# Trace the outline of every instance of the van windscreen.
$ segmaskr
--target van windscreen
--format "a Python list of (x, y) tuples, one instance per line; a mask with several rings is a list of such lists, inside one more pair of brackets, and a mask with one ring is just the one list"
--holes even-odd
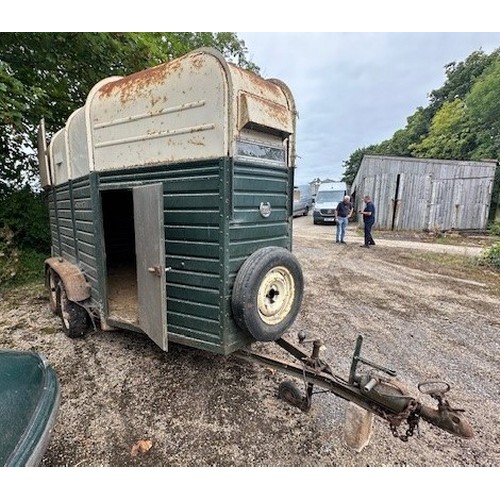
[(344, 196), (344, 191), (319, 191), (316, 197), (316, 202), (318, 203), (333, 202), (337, 203), (342, 201)]

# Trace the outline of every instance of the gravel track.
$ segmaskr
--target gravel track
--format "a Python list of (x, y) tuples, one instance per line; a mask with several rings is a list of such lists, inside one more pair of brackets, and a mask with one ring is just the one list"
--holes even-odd
[[(371, 443), (359, 453), (348, 448), (343, 437), (346, 402), (329, 394), (315, 394), (312, 408), (307, 414), (277, 399), (277, 384), (287, 378), (277, 371), (231, 357), (224, 357), (174, 345), (166, 354), (145, 336), (126, 332), (91, 332), (83, 339), (71, 340), (64, 335), (58, 319), (49, 312), (47, 292), (39, 286), (0, 293), (0, 345), (7, 348), (36, 350), (43, 353), (58, 372), (62, 390), (61, 408), (53, 435), (41, 465), (48, 467), (73, 466), (160, 467), (164, 466), (297, 467), (363, 467), (367, 466), (414, 467), (496, 467), (500, 465), (500, 316), (500, 293), (497, 280), (467, 270), (448, 272), (446, 265), (430, 264), (412, 257), (430, 251), (475, 256), (481, 252), (481, 247), (441, 245), (376, 238), (377, 246), (363, 250), (353, 224), (348, 227), (347, 245), (333, 244), (334, 227), (313, 226), (311, 216), (294, 219), (294, 253), (301, 262), (305, 279), (305, 295), (300, 315), (285, 337), (293, 342), (302, 330), (311, 338), (321, 338), (327, 346), (324, 356), (336, 373), (346, 379), (357, 335), (364, 335), (363, 357), (397, 370), (398, 378), (415, 391), (418, 381), (440, 377), (452, 385), (448, 398), (457, 407), (464, 409), (477, 434), (472, 440), (463, 440), (422, 422), (419, 435), (405, 443), (393, 437), (386, 422), (376, 417)], [(152, 448), (144, 454), (134, 455), (130, 450), (140, 440), (151, 440)], [(274, 345), (265, 345), (264, 351), (282, 356)]]

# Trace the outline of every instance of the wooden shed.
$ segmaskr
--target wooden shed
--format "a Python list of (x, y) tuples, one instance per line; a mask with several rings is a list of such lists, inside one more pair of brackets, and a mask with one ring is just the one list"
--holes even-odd
[(459, 230), (485, 230), (487, 226), (496, 167), (496, 162), (492, 161), (477, 162), (369, 155), (365, 155), (352, 185), (352, 191), (357, 209), (361, 209), (363, 196), (367, 194), (371, 196), (377, 210), (375, 228), (387, 230), (417, 230), (436, 231)]

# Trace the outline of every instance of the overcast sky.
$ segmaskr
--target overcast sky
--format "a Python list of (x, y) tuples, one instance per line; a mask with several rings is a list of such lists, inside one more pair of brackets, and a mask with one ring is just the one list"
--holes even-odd
[(447, 63), (464, 61), (472, 52), (482, 49), (486, 54), (500, 47), (500, 33), (444, 32), (378, 33), (274, 32), (236, 32), (248, 48), (248, 56), (260, 68), (263, 78), (279, 78), (289, 86), (294, 96), (299, 114), (297, 126), (297, 155), (296, 184), (308, 182), (317, 177), (339, 180), (344, 172), (342, 164), (356, 149), (378, 143), (391, 137), (395, 131), (405, 127), (407, 117), (411, 116), (419, 106), (427, 106), (429, 92), (442, 86), (446, 78), (444, 67)]

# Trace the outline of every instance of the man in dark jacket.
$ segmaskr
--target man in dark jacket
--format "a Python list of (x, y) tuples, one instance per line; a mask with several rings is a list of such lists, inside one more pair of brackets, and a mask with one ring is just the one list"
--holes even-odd
[(352, 216), (353, 208), (351, 202), (350, 197), (345, 195), (343, 201), (338, 203), (336, 210), (336, 224), (337, 228), (336, 233), (336, 243), (340, 243), (344, 244), (345, 234), (348, 223), (348, 219)]
[(372, 245), (376, 245), (372, 237), (371, 232), (372, 227), (375, 221), (375, 207), (369, 195), (365, 195), (363, 198), (365, 205), (364, 209), (358, 212), (363, 215), (364, 229), (364, 244), (362, 247), (368, 248)]

